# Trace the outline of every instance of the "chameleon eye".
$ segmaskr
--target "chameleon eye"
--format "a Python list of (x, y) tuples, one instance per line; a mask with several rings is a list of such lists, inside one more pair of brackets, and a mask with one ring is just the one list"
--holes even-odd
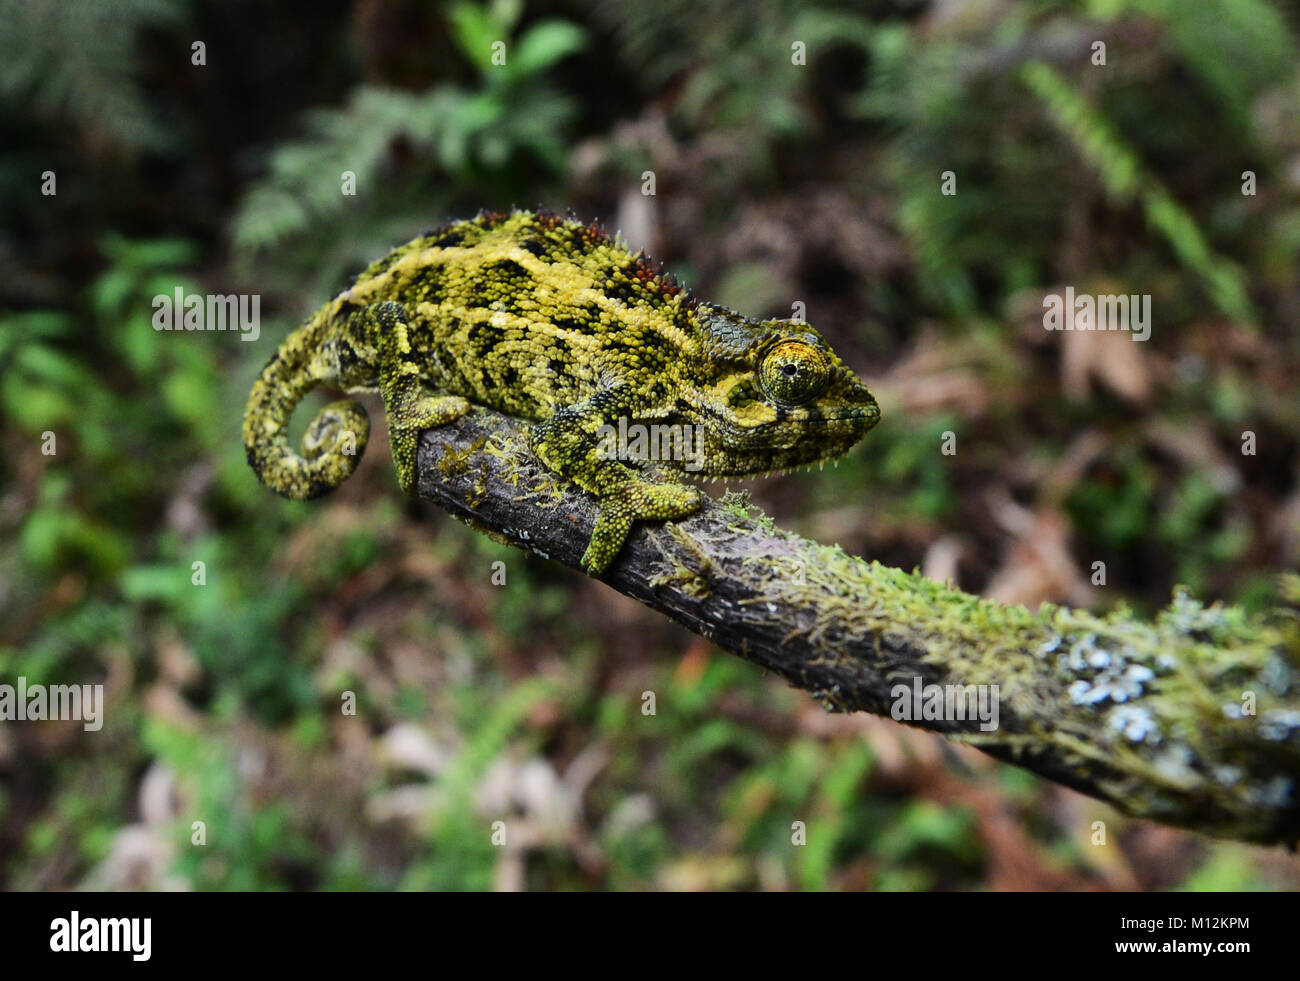
[(769, 396), (776, 401), (788, 405), (798, 405), (811, 400), (824, 389), (828, 376), (827, 364), (822, 354), (816, 347), (802, 342), (788, 341), (779, 344), (768, 353), (761, 365), (760, 376), (763, 387)]

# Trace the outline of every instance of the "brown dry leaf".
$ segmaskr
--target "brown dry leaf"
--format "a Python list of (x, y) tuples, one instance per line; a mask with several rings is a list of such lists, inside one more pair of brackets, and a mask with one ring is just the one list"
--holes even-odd
[[(1140, 885), (1130, 860), (1121, 846), (1119, 838), (1125, 822), (1112, 808), (1075, 791), (1061, 787), (1052, 787), (1049, 791), (1055, 812), (1075, 843), (1082, 862), (1093, 872), (1100, 877), (1108, 888), (1123, 891), (1136, 891)], [(1102, 821), (1105, 828), (1095, 829), (1094, 822)], [(1095, 835), (1095, 831), (1103, 831), (1104, 835)]]
[(146, 715), (152, 719), (162, 720), (172, 726), (192, 733), (201, 731), (203, 720), (201, 715), (191, 706), (178, 689), (167, 682), (160, 680), (145, 690), (143, 700)]
[(1144, 404), (1151, 395), (1153, 377), (1140, 344), (1127, 331), (1115, 332), (1070, 330), (1062, 333), (1061, 364), (1063, 389), (1070, 398), (1084, 400), (1090, 392), (1090, 379), (1102, 385), (1130, 404)]
[(691, 638), (674, 672), (674, 683), (684, 687), (689, 687), (695, 685), (703, 675), (711, 659), (711, 646), (702, 638)]
[(166, 624), (159, 631), (157, 642), (159, 673), (160, 678), (173, 687), (181, 689), (196, 682), (202, 675), (202, 667), (193, 651), (172, 625)]
[(875, 759), (874, 771), (886, 778), (896, 780), (911, 776), (917, 769), (938, 765), (943, 758), (944, 740), (937, 734), (902, 724), (891, 719), (862, 712), (850, 713), (829, 713), (813, 702), (805, 702), (797, 711), (795, 718), (797, 730), (818, 739), (831, 740), (848, 736), (857, 736), (868, 744)]
[(1230, 458), (1222, 452), (1209, 425), (1203, 423), (1194, 426), (1178, 425), (1159, 419), (1154, 419), (1146, 424), (1146, 439), (1157, 448), (1176, 459), (1188, 469), (1205, 471), (1216, 489), (1224, 493), (1234, 493), (1242, 484), (1242, 477)]
[(1064, 453), (1038, 481), (1038, 496), (1041, 501), (1055, 504), (1062, 501), (1080, 484), (1092, 463), (1104, 453), (1110, 443), (1107, 437), (1097, 426), (1084, 431), (1073, 439)]
[(918, 767), (929, 768), (941, 765), (945, 749), (944, 739), (934, 733), (907, 726), (890, 719), (872, 716), (865, 716), (866, 723), (863, 727), (864, 736), (877, 760), (877, 769), (882, 776), (897, 780)]
[(1076, 564), (1069, 548), (1069, 521), (1055, 508), (1044, 507), (1032, 511), (1014, 502), (1006, 491), (991, 496), (990, 505), (997, 522), (1014, 536), (1001, 566), (984, 589), (985, 597), (1004, 603), (1023, 604), (1032, 609), (1044, 602), (1066, 602), (1087, 607), (1093, 600), (1091, 588)]
[(990, 401), (988, 387), (975, 371), (964, 367), (953, 367), (954, 351), (943, 343), (932, 331), (926, 330), (921, 335), (909, 353), (892, 367), (885, 377), (864, 379), (882, 403), (888, 405), (893, 411), (911, 414), (931, 414), (949, 409), (969, 419), (982, 417)]
[(931, 543), (926, 552), (922, 566), (922, 575), (926, 578), (939, 583), (956, 583), (958, 579), (958, 567), (964, 551), (963, 539), (956, 535), (945, 535)]

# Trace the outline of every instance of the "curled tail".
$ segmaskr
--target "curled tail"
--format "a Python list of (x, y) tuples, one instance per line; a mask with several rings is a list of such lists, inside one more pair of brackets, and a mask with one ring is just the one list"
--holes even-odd
[(332, 491), (353, 473), (369, 437), (369, 419), (361, 403), (353, 400), (336, 401), (320, 409), (302, 439), (302, 456), (292, 451), (288, 441), (288, 426), (295, 407), (310, 390), (330, 375), (321, 364), (319, 340), (325, 325), (313, 320), (290, 336), (268, 362), (251, 390), (243, 425), (243, 436), (248, 462), (262, 483), (283, 497), (308, 501)]

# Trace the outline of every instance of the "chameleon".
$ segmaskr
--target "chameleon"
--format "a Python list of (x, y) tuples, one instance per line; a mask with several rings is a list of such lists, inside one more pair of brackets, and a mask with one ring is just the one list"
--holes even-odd
[[(594, 576), (607, 570), (637, 520), (678, 520), (700, 509), (705, 494), (696, 486), (660, 477), (603, 449), (599, 435), (618, 423), (692, 427), (701, 451), (692, 476), (710, 478), (778, 472), (837, 458), (858, 442), (881, 418), (875, 397), (813, 328), (801, 320), (755, 320), (697, 298), (657, 263), (607, 234), (601, 226), (542, 210), (487, 212), (428, 231), (370, 265), (341, 293), (305, 320), (276, 350), (252, 387), (241, 431), (249, 465), (264, 485), (286, 498), (310, 501), (336, 488), (353, 472), (369, 436), (369, 419), (358, 400), (337, 400), (318, 410), (295, 453), (288, 441), (289, 418), (302, 398), (318, 384), (350, 394), (377, 391), (383, 400), (398, 483), (407, 495), (417, 492), (417, 445), (422, 431), (450, 423), (478, 404), (529, 421), (528, 446), (545, 467), (598, 498), (598, 515), (580, 566)], [(688, 473), (681, 460), (662, 460), (663, 468)]]

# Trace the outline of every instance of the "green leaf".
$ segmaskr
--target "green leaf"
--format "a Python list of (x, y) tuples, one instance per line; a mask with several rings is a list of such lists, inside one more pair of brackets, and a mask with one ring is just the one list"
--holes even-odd
[(182, 566), (149, 565), (133, 567), (124, 571), (120, 578), (120, 588), (125, 598), (132, 601), (159, 600), (175, 603), (186, 590), (193, 588), (190, 569)]
[(576, 25), (563, 20), (544, 20), (533, 26), (520, 37), (508, 62), (516, 74), (525, 78), (540, 72), (568, 56), (585, 48), (587, 41), (585, 31)]
[(490, 13), (476, 4), (465, 2), (455, 4), (448, 13), (452, 28), (453, 37), (461, 53), (482, 72), (492, 69), (492, 43), (506, 40), (506, 30)]

